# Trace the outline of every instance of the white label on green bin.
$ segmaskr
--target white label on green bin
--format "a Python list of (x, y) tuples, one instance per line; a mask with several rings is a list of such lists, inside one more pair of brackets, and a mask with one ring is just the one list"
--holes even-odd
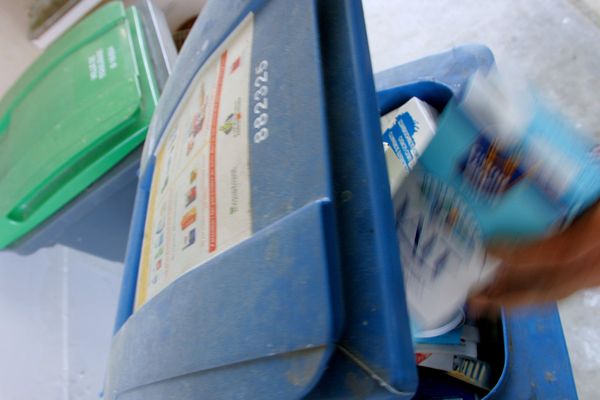
[(167, 129), (158, 147), (141, 254), (135, 308), (137, 309), (177, 278), (215, 255), (249, 237), (252, 232), (252, 220), (250, 202), (248, 107), (248, 94), (253, 33), (253, 16), (249, 15), (214, 53), (195, 76)]
[(118, 65), (115, 47), (111, 46), (106, 49), (101, 48), (97, 49), (93, 54), (88, 57), (88, 61), (89, 77), (92, 81), (104, 79), (106, 77), (108, 70), (116, 69)]

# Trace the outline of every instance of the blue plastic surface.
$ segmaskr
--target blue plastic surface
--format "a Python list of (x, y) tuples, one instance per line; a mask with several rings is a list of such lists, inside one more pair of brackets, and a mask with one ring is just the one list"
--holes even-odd
[[(185, 382), (175, 393), (177, 399), (196, 398), (187, 394), (188, 386), (195, 388), (195, 395), (218, 393), (220, 398), (296, 398), (312, 385), (325, 365), (334, 347), (332, 337), (336, 334), (331, 318), (328, 268), (323, 263), (329, 256), (329, 234), (323, 226), (329, 219), (331, 204), (316, 202), (302, 208), (257, 233), (250, 239), (216, 257), (177, 280), (132, 316), (114, 338), (107, 384), (115, 393), (128, 392), (127, 398), (162, 399), (163, 387), (176, 377)], [(247, 370), (230, 371), (238, 364), (247, 364)], [(156, 390), (149, 394), (145, 385), (153, 384)], [(303, 251), (298, 253), (298, 242), (304, 243)], [(232, 385), (231, 381), (244, 382), (244, 385)], [(107, 389), (107, 397), (113, 396)]]
[[(210, 1), (191, 32), (159, 105), (146, 146), (131, 232), (115, 334), (108, 369), (105, 393), (106, 399), (193, 399), (198, 398), (247, 399), (326, 398), (395, 399), (412, 397), (418, 386), (386, 170), (382, 149), (379, 115), (412, 96), (419, 96), (441, 109), (452, 96), (460, 96), (464, 83), (476, 70), (494, 67), (492, 52), (481, 46), (464, 47), (381, 73), (373, 80), (362, 11), (358, 1), (325, 2), (240, 1)], [(267, 59), (273, 71), (273, 116), (270, 127), (280, 135), (265, 147), (251, 145), (250, 158), (254, 228), (252, 237), (183, 275), (132, 315), (137, 272), (156, 145), (197, 70), (249, 11), (254, 13), (253, 61)], [(491, 394), (503, 398), (530, 390), (523, 380), (510, 377), (535, 364), (518, 356), (507, 364), (502, 385)], [(515, 345), (537, 351), (531, 331), (520, 329), (519, 320), (506, 319), (505, 346), (510, 353)], [(539, 317), (548, 334), (548, 342), (564, 343), (555, 311)], [(554, 373), (564, 393), (570, 393), (570, 370)], [(565, 354), (559, 350), (551, 355), (557, 364), (565, 361)], [(533, 370), (526, 374), (542, 386)]]
[(495, 67), (493, 54), (487, 47), (475, 44), (453, 48), (445, 52), (433, 55), (402, 65), (377, 73), (375, 79), (375, 84), (380, 113), (385, 114), (407, 101), (412, 97), (417, 97), (441, 111), (452, 96), (457, 99), (462, 98), (465, 86), (469, 79), (478, 71), (488, 71)]
[(525, 309), (509, 314), (503, 313), (504, 331), (504, 341), (506, 356), (506, 361), (504, 369), (498, 383), (483, 400), (502, 399), (510, 400), (549, 399), (578, 399), (567, 348), (564, 338), (558, 310), (555, 303), (547, 306)]
[(338, 345), (340, 351), (316, 391), (326, 393), (336, 393), (341, 396), (352, 394), (357, 383), (352, 377), (364, 375), (373, 381), (373, 390), (368, 396), (395, 396), (410, 397), (415, 390), (417, 382), (400, 265), (398, 247), (395, 237), (394, 219), (381, 140), (379, 115), (361, 4), (353, 0), (333, 4), (326, 2), (320, 3), (320, 25), (331, 143), (342, 270), (345, 298), (346, 324)]
[[(196, 388), (193, 397), (210, 397), (213, 392), (224, 398), (287, 398), (300, 396), (312, 387), (326, 366), (340, 332), (343, 315), (338, 268), (338, 251), (329, 155), (315, 4), (309, 3), (291, 3), (283, 1), (224, 1), (208, 3), (187, 40), (173, 72), (177, 79), (169, 80), (152, 124), (134, 214), (118, 316), (105, 393), (108, 398), (160, 398), (175, 379), (182, 382), (170, 396), (180, 399), (190, 398), (189, 387)], [(248, 239), (182, 276), (131, 316), (147, 202), (154, 162), (154, 148), (192, 79), (211, 53), (250, 11), (254, 14), (251, 66), (269, 60), (269, 139), (260, 144), (250, 143), (250, 177), (253, 235)], [(244, 385), (231, 385), (232, 380), (244, 379)], [(243, 364), (248, 367), (241, 369), (234, 367)]]

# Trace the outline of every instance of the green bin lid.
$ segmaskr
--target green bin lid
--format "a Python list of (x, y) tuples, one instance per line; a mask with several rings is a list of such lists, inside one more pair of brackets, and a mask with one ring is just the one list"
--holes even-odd
[(0, 102), (0, 248), (4, 248), (33, 229), (79, 194), (139, 145), (143, 140), (158, 97), (158, 91), (154, 80), (137, 10), (133, 7), (125, 9), (122, 3), (114, 2), (100, 8), (61, 37), (26, 71)]

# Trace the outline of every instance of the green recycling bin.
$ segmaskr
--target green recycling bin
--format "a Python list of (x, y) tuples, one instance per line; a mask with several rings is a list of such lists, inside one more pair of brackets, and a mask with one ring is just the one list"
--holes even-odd
[(60, 243), (109, 259), (118, 260), (123, 258), (134, 196), (141, 148), (152, 115), (176, 54), (172, 40), (163, 17), (150, 1), (146, 0), (127, 8), (120, 2), (109, 3), (96, 11), (63, 35), (25, 72), (0, 102), (0, 248), (28, 254), (42, 247)]

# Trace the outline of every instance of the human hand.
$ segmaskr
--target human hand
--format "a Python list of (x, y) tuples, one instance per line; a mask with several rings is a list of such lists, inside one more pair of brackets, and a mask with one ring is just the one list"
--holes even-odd
[(562, 232), (543, 240), (526, 245), (493, 247), (489, 252), (502, 260), (494, 280), (488, 287), (473, 295), (469, 300), (469, 310), (475, 314), (481, 314), (496, 310), (501, 306), (509, 308), (525, 305), (545, 303), (564, 298), (581, 289), (600, 285), (600, 204), (597, 204)]

